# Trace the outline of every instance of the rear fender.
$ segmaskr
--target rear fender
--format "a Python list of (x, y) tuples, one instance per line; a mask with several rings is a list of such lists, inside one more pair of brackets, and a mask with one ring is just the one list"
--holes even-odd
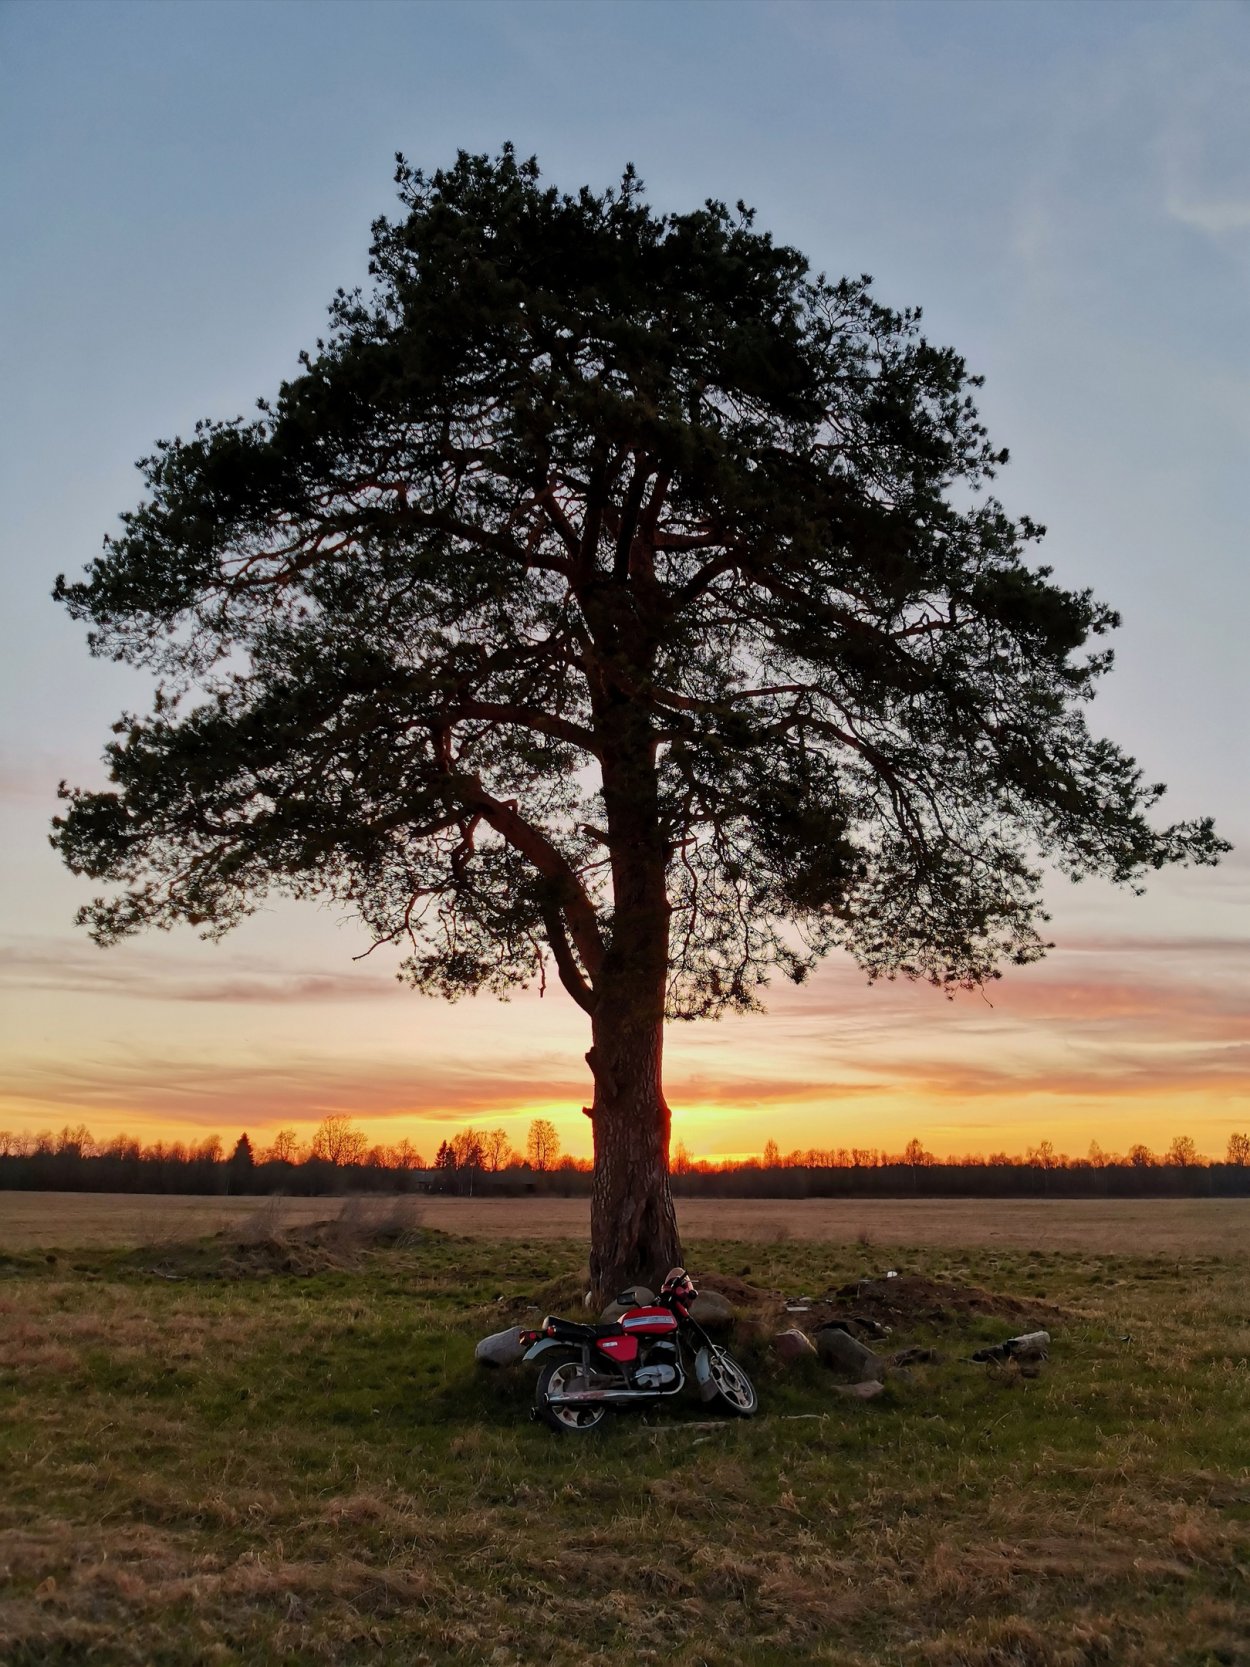
[(570, 1353), (570, 1346), (568, 1342), (553, 1338), (544, 1337), (535, 1342), (523, 1356), (523, 1361), (528, 1362), (534, 1360), (546, 1351), (557, 1349), (565, 1353)]

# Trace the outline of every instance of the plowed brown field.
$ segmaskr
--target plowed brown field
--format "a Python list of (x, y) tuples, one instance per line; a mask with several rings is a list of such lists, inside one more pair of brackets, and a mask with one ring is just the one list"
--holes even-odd
[[(862, 1239), (890, 1245), (978, 1245), (1133, 1254), (1182, 1252), (1237, 1253), (1250, 1245), (1250, 1199), (1217, 1199), (1100, 1201), (684, 1199), (677, 1204), (681, 1227), (687, 1239), (803, 1240), (841, 1242)], [(294, 1225), (338, 1215), (343, 1200), (332, 1198), (265, 1198), (0, 1192), (0, 1250), (126, 1246), (207, 1235), (265, 1209), (276, 1210), (282, 1224)], [(478, 1199), (423, 1196), (419, 1201), (420, 1218), (430, 1227), (467, 1235), (524, 1239), (579, 1238), (588, 1234), (588, 1200), (553, 1197)]]

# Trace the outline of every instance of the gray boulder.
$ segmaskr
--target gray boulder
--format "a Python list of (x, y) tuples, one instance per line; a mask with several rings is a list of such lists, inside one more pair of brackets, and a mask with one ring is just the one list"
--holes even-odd
[(841, 1375), (852, 1380), (857, 1384), (867, 1381), (884, 1381), (885, 1364), (881, 1357), (844, 1331), (834, 1327), (822, 1327), (815, 1335), (816, 1350), (823, 1362)]
[(939, 1350), (930, 1346), (907, 1346), (891, 1355), (885, 1363), (892, 1370), (901, 1370), (913, 1365), (942, 1363), (943, 1357)]
[(801, 1359), (816, 1357), (817, 1351), (811, 1340), (802, 1330), (796, 1328), (780, 1332), (774, 1335), (772, 1342), (773, 1351), (787, 1365)]
[(701, 1325), (709, 1329), (722, 1329), (732, 1325), (734, 1318), (734, 1310), (729, 1301), (720, 1293), (713, 1289), (700, 1292), (691, 1305), (689, 1311), (692, 1318)]
[[(607, 1305), (600, 1317), (603, 1324), (617, 1319), (631, 1307), (652, 1305), (655, 1300), (654, 1293), (645, 1286), (637, 1285), (632, 1287), (626, 1292), (622, 1292), (618, 1298)], [(621, 1301), (625, 1297), (629, 1297), (629, 1301)]]
[(982, 1362), (1001, 1361), (1012, 1359), (1022, 1362), (1039, 1363), (1047, 1359), (1051, 1338), (1047, 1331), (1041, 1330), (1034, 1332), (1021, 1334), (975, 1352), (970, 1357), (971, 1361)]
[(475, 1360), (478, 1365), (494, 1368), (515, 1364), (522, 1359), (525, 1351), (520, 1341), (524, 1327), (514, 1327), (489, 1336), (479, 1342), (475, 1350)]
[(875, 1379), (870, 1379), (853, 1384), (837, 1384), (832, 1386), (835, 1393), (850, 1398), (865, 1400), (871, 1399), (883, 1392), (884, 1386), (881, 1382)]

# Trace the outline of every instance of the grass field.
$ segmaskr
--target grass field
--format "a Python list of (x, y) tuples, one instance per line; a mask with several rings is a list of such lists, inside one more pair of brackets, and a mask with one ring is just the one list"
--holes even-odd
[(1193, 1240), (1109, 1257), (1097, 1233), (1081, 1248), (891, 1240), (889, 1216), (856, 1208), (840, 1243), (803, 1238), (794, 1207), (770, 1206), (789, 1238), (738, 1237), (693, 1238), (689, 1263), (787, 1294), (812, 1294), (887, 1265), (1010, 1295), (1048, 1321), (1055, 1345), (1039, 1377), (966, 1362), (972, 1347), (1020, 1328), (1018, 1320), (951, 1310), (901, 1321), (890, 1343), (932, 1342), (943, 1354), (863, 1404), (837, 1395), (828, 1372), (775, 1365), (760, 1326), (743, 1322), (734, 1345), (760, 1384), (760, 1417), (711, 1427), (699, 1403), (618, 1421), (594, 1438), (559, 1437), (527, 1420), (530, 1371), (485, 1373), (472, 1365), (473, 1341), (540, 1305), (574, 1309), (584, 1247), (559, 1238), (448, 1231), (354, 1209), (339, 1228), (306, 1232), (261, 1213), (221, 1238), (130, 1249), (18, 1249), (10, 1211), (0, 1221), (0, 1553), (0, 1659), (9, 1667), (57, 1663), (485, 1663), (489, 1665), (673, 1662), (682, 1667), (1087, 1667), (1250, 1667), (1250, 1259), (1238, 1243), (1217, 1256)]
[[(1099, 1252), (1222, 1253), (1250, 1249), (1250, 1198), (1225, 1199), (1055, 1200), (866, 1200), (690, 1199), (677, 1201), (682, 1230), (692, 1240), (727, 1238), (770, 1242), (792, 1238), (832, 1243), (868, 1237), (884, 1244), (1068, 1249)], [(290, 1226), (320, 1220), (340, 1207), (335, 1199), (307, 1198), (207, 1197), (203, 1196), (0, 1192), (0, 1249), (132, 1246), (195, 1237), (277, 1211)], [(587, 1199), (548, 1197), (478, 1199), (435, 1196), (421, 1199), (422, 1220), (431, 1227), (454, 1233), (509, 1238), (585, 1238), (590, 1208)]]

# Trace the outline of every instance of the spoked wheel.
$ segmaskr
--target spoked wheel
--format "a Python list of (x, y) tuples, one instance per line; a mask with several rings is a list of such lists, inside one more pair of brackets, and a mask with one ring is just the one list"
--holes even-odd
[(713, 1346), (709, 1352), (710, 1376), (716, 1390), (716, 1398), (727, 1410), (740, 1417), (751, 1417), (758, 1410), (758, 1395), (751, 1381), (744, 1370), (726, 1350)]
[(576, 1360), (547, 1364), (539, 1373), (535, 1395), (535, 1408), (540, 1417), (553, 1429), (560, 1432), (586, 1433), (599, 1427), (607, 1417), (608, 1407), (601, 1402), (581, 1404), (552, 1402), (551, 1396), (570, 1392), (581, 1377), (582, 1367)]

